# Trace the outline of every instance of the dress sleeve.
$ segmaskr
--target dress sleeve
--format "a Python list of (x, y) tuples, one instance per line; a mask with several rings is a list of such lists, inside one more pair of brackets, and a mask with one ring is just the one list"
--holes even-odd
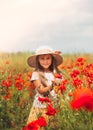
[(38, 80), (39, 78), (39, 76), (37, 72), (33, 72), (30, 80), (31, 82), (35, 80)]

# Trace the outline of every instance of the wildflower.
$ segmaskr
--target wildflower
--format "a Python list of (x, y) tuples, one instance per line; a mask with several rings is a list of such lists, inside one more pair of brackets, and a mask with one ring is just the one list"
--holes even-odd
[(37, 124), (41, 127), (43, 126), (47, 126), (47, 123), (44, 117), (42, 116), (38, 118), (40, 119), (37, 120)]
[(34, 121), (30, 123), (21, 130), (39, 130), (39, 126), (36, 121)]
[(10, 87), (12, 85), (12, 81), (9, 79), (5, 79), (7, 80), (2, 80), (1, 85), (2, 83), (2, 86), (6, 87)]
[(59, 87), (59, 88), (61, 91), (62, 94), (65, 90), (66, 92), (66, 85), (68, 84), (68, 80), (63, 80)]
[(48, 103), (47, 110), (46, 114), (50, 116), (55, 115), (57, 111), (55, 110), (57, 109), (53, 108), (51, 104), (49, 104)]
[(62, 75), (60, 74), (55, 74), (57, 73), (54, 74), (55, 78), (57, 78), (62, 79)]
[(61, 91), (62, 95), (63, 93), (66, 89), (66, 85), (68, 84), (68, 80), (64, 80), (58, 85), (56, 85), (53, 87), (55, 92), (57, 93)]
[(71, 77), (75, 77), (80, 74), (80, 71), (78, 70), (73, 70), (73, 71), (71, 74), (70, 73)]
[(77, 60), (78, 63), (81, 63), (82, 66), (83, 64), (86, 60), (86, 59), (82, 57), (78, 57)]
[(16, 86), (18, 90), (22, 90), (23, 88), (23, 87), (20, 82), (17, 82), (16, 80), (15, 85)]
[(9, 92), (5, 97), (5, 99), (10, 99), (11, 98), (11, 94)]
[(73, 79), (73, 84), (76, 88), (77, 87), (81, 86), (82, 82), (83, 81), (78, 78), (74, 78), (76, 79)]
[(5, 64), (10, 64), (10, 62), (8, 61), (6, 61)]
[(76, 65), (79, 66), (83, 66), (86, 60), (86, 59), (82, 57), (78, 57), (80, 58), (77, 58), (76, 63), (77, 61)]
[(91, 83), (93, 83), (93, 73), (89, 73), (88, 76), (90, 80)]
[(43, 127), (47, 126), (47, 124), (45, 119), (42, 115), (41, 117), (38, 118), (40, 119), (38, 119), (34, 121), (33, 121), (23, 128), (22, 130), (39, 130), (39, 128), (45, 126)]
[(42, 97), (44, 98), (40, 97), (37, 99), (43, 103), (44, 102), (51, 102), (51, 100), (47, 97)]
[(83, 108), (87, 110), (93, 110), (93, 92), (90, 88), (86, 88), (82, 87), (83, 88), (78, 88), (74, 91), (72, 97), (73, 95), (73, 100), (70, 102), (71, 108), (75, 109), (79, 109)]
[(59, 86), (59, 88), (61, 91), (62, 94), (66, 89), (66, 86), (62, 84)]

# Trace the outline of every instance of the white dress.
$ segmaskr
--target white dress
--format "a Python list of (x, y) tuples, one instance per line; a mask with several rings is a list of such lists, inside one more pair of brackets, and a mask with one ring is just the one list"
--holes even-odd
[[(35, 89), (36, 93), (35, 98), (34, 96), (33, 106), (39, 108), (46, 108), (46, 104), (45, 103), (41, 103), (38, 99), (40, 96), (41, 98), (45, 96), (44, 95), (39, 93), (37, 89)], [(49, 72), (45, 72), (44, 75), (47, 80), (48, 85), (51, 86), (52, 84), (52, 80), (53, 82), (55, 78), (54, 77), (53, 73)], [(38, 72), (33, 72), (32, 74), (31, 81), (38, 80), (39, 78)], [(54, 98), (56, 98), (56, 94), (53, 89), (51, 92), (50, 90), (50, 95)]]
[[(47, 106), (47, 103), (42, 103), (38, 100), (38, 96), (39, 97), (43, 98), (45, 96), (41, 94), (40, 94), (37, 89), (36, 87), (35, 92), (36, 90), (36, 94), (34, 98), (33, 104), (30, 110), (29, 116), (27, 122), (27, 124), (35, 120), (37, 120), (39, 115), (43, 115), (41, 116), (45, 117), (45, 118), (48, 123), (49, 117), (48, 115), (46, 115)], [(55, 79), (54, 75), (52, 75), (54, 74), (50, 72), (46, 72), (44, 73), (46, 80), (47, 78), (47, 82), (49, 86), (52, 85), (52, 81), (56, 80)], [(31, 77), (31, 81), (38, 80), (39, 79), (39, 75), (38, 72), (33, 72)], [(50, 94), (52, 98), (54, 102), (57, 97), (57, 95), (53, 89), (52, 91), (51, 89)]]

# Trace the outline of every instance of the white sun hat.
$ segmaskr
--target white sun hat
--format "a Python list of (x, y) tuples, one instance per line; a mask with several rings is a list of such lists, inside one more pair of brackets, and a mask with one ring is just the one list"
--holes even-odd
[(61, 64), (63, 61), (63, 59), (61, 55), (57, 53), (55, 52), (57, 51), (55, 51), (51, 48), (48, 46), (43, 46), (39, 47), (36, 51), (35, 54), (29, 57), (28, 57), (27, 61), (28, 65), (35, 68), (36, 66), (36, 57), (40, 55), (47, 54), (51, 54), (54, 58), (56, 62), (56, 64), (57, 66)]

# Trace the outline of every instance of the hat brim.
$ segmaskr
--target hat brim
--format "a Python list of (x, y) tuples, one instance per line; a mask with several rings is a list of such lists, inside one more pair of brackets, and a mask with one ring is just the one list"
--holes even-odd
[[(30, 67), (32, 67), (36, 68), (36, 59), (37, 55), (33, 55), (33, 56), (28, 57), (27, 62)], [(51, 54), (54, 58), (56, 62), (56, 65), (59, 66), (63, 61), (63, 60), (62, 56), (57, 54), (52, 54), (51, 52)]]

